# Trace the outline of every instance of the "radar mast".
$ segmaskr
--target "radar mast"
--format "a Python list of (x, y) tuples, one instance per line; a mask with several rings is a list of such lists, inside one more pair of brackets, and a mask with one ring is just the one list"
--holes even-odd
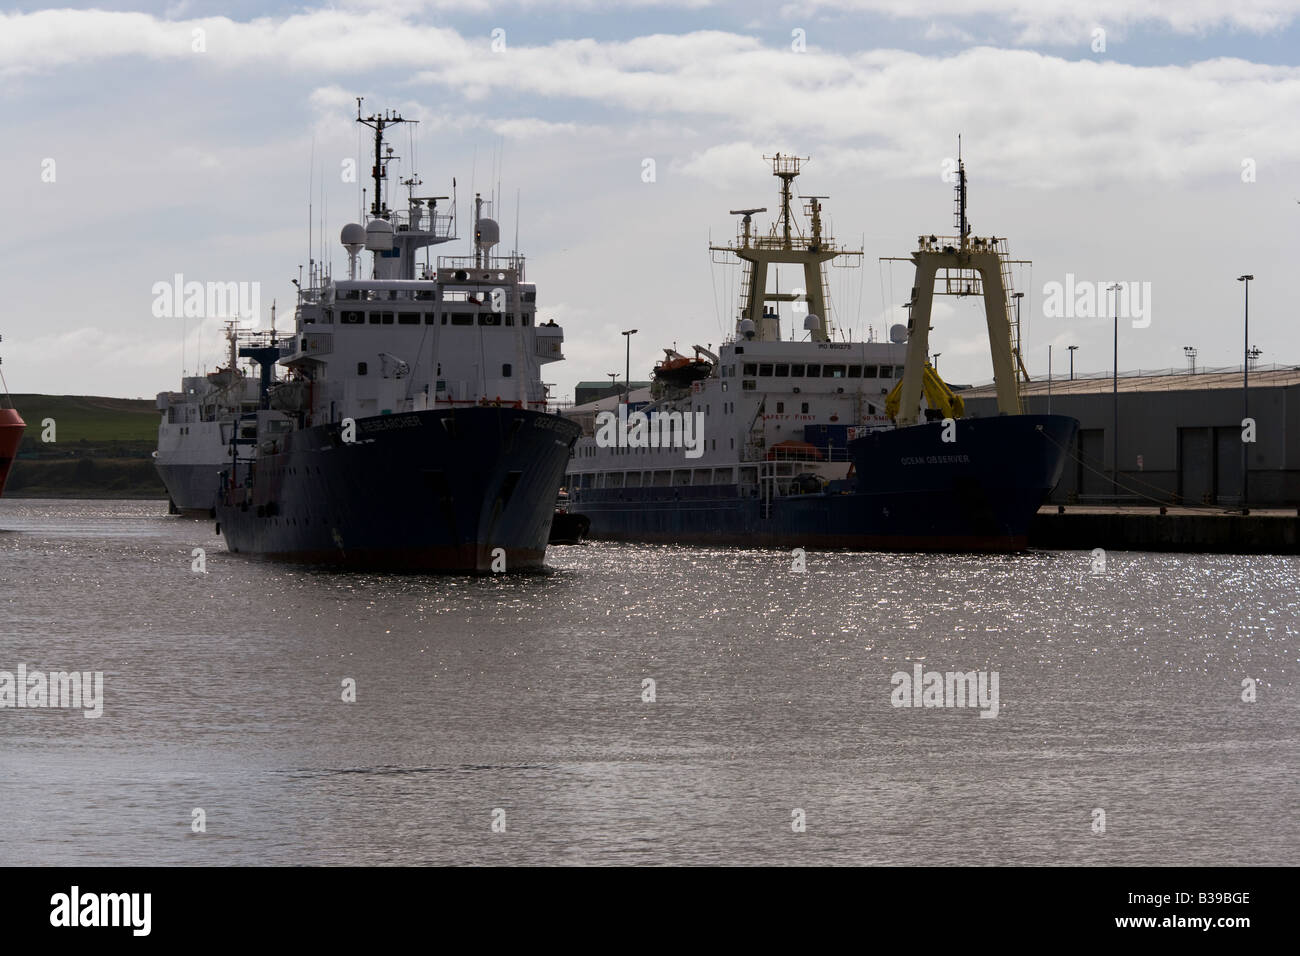
[[(763, 157), (772, 164), (773, 175), (781, 180), (779, 215), (766, 236), (752, 227), (752, 215), (768, 210), (760, 207), (730, 210), (731, 214), (743, 216), (737, 241), (723, 245), (710, 245), (710, 251), (724, 255), (714, 261), (727, 262), (732, 255), (745, 264), (736, 331), (739, 336), (758, 341), (777, 341), (781, 340), (780, 313), (770, 303), (806, 303), (806, 310), (796, 309), (796, 315), (804, 315), (803, 329), (812, 341), (828, 342), (834, 331), (829, 315), (830, 301), (824, 265), (844, 258), (846, 266), (860, 265), (862, 250), (840, 249), (834, 238), (823, 233), (823, 196), (801, 195), (804, 216), (809, 220), (809, 234), (805, 236), (792, 209), (793, 184), (807, 158), (778, 154)], [(769, 267), (792, 263), (803, 271), (803, 289), (784, 293), (767, 288)]]

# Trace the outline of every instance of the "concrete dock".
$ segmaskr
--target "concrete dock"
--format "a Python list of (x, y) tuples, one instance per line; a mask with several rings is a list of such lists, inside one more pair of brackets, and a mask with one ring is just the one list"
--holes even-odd
[(1046, 505), (1040, 510), (1030, 528), (1030, 546), (1043, 549), (1119, 550), (1261, 554), (1300, 554), (1300, 516), (1295, 509), (1252, 509), (1249, 515), (1208, 507), (1195, 508), (1168, 506), (1163, 514), (1159, 506)]

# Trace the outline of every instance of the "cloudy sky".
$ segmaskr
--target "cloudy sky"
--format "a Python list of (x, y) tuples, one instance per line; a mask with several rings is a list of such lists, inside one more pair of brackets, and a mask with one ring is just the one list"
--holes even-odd
[[(586, 0), (341, 0), (328, 7), (182, 0), (169, 4), (72, 4), (55, 9), (8, 5), (0, 17), (0, 177), (3, 370), (10, 390), (143, 397), (177, 386), (182, 367), (217, 364), (221, 321), (154, 317), (153, 284), (173, 279), (259, 283), (263, 327), (273, 298), (287, 328), (298, 269), (320, 247), (342, 273), (338, 228), (357, 217), (359, 184), (344, 181), (345, 163), (359, 154), (354, 98), (421, 120), (413, 135), (394, 138), (404, 178), (416, 160), (427, 191), (448, 192), (455, 175), (465, 236), (472, 192), (500, 189), (503, 245), (513, 246), (516, 224), (542, 314), (565, 325), (568, 361), (545, 370), (558, 395), (624, 367), (622, 329), (634, 327), (633, 377), (644, 376), (664, 345), (718, 344), (734, 324), (735, 271), (710, 265), (707, 243), (735, 235), (729, 208), (776, 205), (775, 182), (761, 154), (784, 151), (812, 157), (798, 188), (823, 196), (838, 238), (865, 251), (863, 268), (832, 274), (833, 319), (855, 340), (903, 319), (911, 270), (878, 258), (907, 255), (919, 234), (952, 232), (952, 193), (942, 174), (962, 134), (975, 233), (1010, 237), (1012, 253), (1034, 263), (1017, 271), (1030, 373), (1046, 374), (1050, 344), (1059, 375), (1074, 344), (1079, 371), (1110, 369), (1111, 319), (1043, 314), (1049, 283), (1150, 282), (1150, 325), (1120, 325), (1121, 369), (1183, 366), (1183, 346), (1197, 346), (1203, 366), (1241, 362), (1242, 272), (1251, 272), (1251, 340), (1265, 362), (1300, 362), (1294, 291), (1286, 289), (1300, 246), (1300, 0), (831, 0), (793, 4), (692, 0), (645, 0), (617, 5)], [(945, 379), (982, 382), (992, 375), (981, 320), (973, 302), (943, 299), (930, 341)], [(309, 198), (327, 239), (309, 239)], [(467, 240), (440, 250), (464, 254)]]

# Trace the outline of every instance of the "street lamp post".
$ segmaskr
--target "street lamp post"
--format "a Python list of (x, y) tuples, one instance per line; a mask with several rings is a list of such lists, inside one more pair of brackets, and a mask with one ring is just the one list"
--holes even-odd
[(933, 365), (936, 375), (938, 372), (938, 360), (940, 357), (941, 353), (935, 352), (937, 353), (933, 353)]
[(1072, 382), (1074, 374), (1074, 353), (1078, 348), (1077, 344), (1068, 346), (1070, 365), (1069, 378)]
[[(1248, 376), (1250, 352), (1249, 345), (1249, 282), (1255, 278), (1252, 274), (1245, 274), (1237, 278), (1244, 283), (1245, 296), (1244, 302), (1243, 389), (1243, 429), (1245, 428), (1244, 419), (1249, 418), (1248, 405)], [(1241, 510), (1243, 515), (1248, 514), (1248, 461), (1247, 444), (1243, 439), (1241, 455)]]
[(1118, 282), (1108, 287), (1108, 291), (1115, 292), (1113, 355), (1113, 417), (1112, 440), (1112, 496), (1118, 498), (1118, 397), (1117, 380), (1118, 358), (1118, 319), (1119, 291), (1123, 288)]
[(626, 344), (625, 373), (625, 385), (624, 406), (630, 404), (630, 336), (637, 333), (637, 329), (623, 331), (621, 334), (625, 337)]

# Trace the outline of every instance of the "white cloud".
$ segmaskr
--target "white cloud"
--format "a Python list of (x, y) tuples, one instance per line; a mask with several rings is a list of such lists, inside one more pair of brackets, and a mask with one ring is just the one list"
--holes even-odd
[[(412, 89), (430, 86), (452, 91), (461, 103), (502, 95), (561, 103), (569, 101), (647, 118), (672, 117), (709, 126), (734, 145), (713, 144), (714, 154), (685, 159), (684, 171), (697, 175), (726, 149), (733, 158), (742, 156), (741, 143), (812, 142), (832, 164), (837, 152), (869, 174), (894, 178), (931, 174), (952, 152), (959, 130), (982, 159), (983, 173), (1038, 188), (1080, 182), (1146, 181), (1229, 175), (1248, 156), (1279, 162), (1300, 157), (1300, 131), (1290, 119), (1300, 113), (1300, 68), (1218, 59), (1184, 65), (1140, 67), (1092, 57), (1072, 60), (1030, 51), (977, 47), (943, 58), (896, 50), (797, 54), (744, 35), (714, 31), (644, 36), (624, 41), (565, 40), (489, 54), (486, 38), (464, 37), (452, 30), (409, 24), (399, 28), (388, 13), (328, 11), (240, 23), (222, 19), (167, 23), (142, 14), (64, 11), (9, 16), (0, 34), (0, 71), (50, 70), (100, 57), (137, 56), (226, 68), (237, 62), (271, 73), (368, 76), (374, 67), (416, 69)], [(575, 121), (537, 116), (507, 117), (486, 109), (477, 112), (496, 133), (520, 140), (575, 132)], [(316, 90), (312, 103), (333, 133), (342, 134), (353, 96), (335, 85)], [(209, 29), (207, 55), (188, 52), (190, 23)], [(686, 138), (660, 134), (650, 155), (678, 153)], [(415, 95), (410, 109), (432, 115)]]
[(994, 21), (1003, 20), (1020, 29), (1019, 40), (1024, 43), (1085, 43), (1094, 27), (1115, 28), (1151, 25), (1168, 28), (1183, 34), (1200, 34), (1224, 28), (1266, 33), (1287, 27), (1300, 15), (1300, 0), (1242, 0), (1228, 4), (1218, 0), (973, 0), (811, 0), (782, 8), (787, 17), (823, 13), (871, 13), (898, 19), (945, 21), (950, 29), (954, 21), (990, 25)]
[[(865, 245), (868, 261), (844, 292), (842, 324), (859, 329), (896, 320), (907, 276), (878, 272), (875, 256), (906, 254), (916, 233), (949, 226), (950, 187), (938, 177), (963, 132), (976, 230), (1013, 236), (1013, 252), (1039, 260), (1026, 308), (1045, 279), (1075, 274), (1153, 279), (1160, 311), (1141, 343), (1143, 365), (1176, 365), (1182, 354), (1150, 358), (1168, 342), (1197, 344), (1211, 365), (1230, 362), (1234, 346), (1218, 319), (1238, 312), (1236, 273), (1257, 271), (1261, 329), (1282, 321), (1286, 263), (1294, 258), (1292, 181), (1300, 174), (1300, 70), (1225, 58), (1158, 67), (981, 47), (947, 57), (896, 50), (792, 53), (787, 44), (719, 30), (607, 40), (567, 39), (489, 53), (489, 38), (411, 22), (385, 10), (347, 8), (244, 22), (203, 20), (169, 23), (143, 15), (55, 11), (0, 19), (0, 72), (25, 73), (5, 89), (41, 107), (5, 122), (14, 142), (36, 146), (0, 154), (0, 200), (25, 230), (1, 249), (22, 283), (6, 321), (6, 373), (49, 391), (66, 391), (70, 367), (80, 390), (137, 394), (174, 386), (180, 335), (148, 319), (149, 284), (174, 272), (263, 282), (262, 302), (292, 302), (287, 280), (304, 261), (310, 155), (315, 152), (314, 216), (325, 215), (325, 246), (356, 211), (368, 164), (356, 134), (354, 95), (421, 121), (412, 141), (397, 139), (403, 177), (411, 162), (441, 194), (458, 173), (461, 201), (500, 176), (500, 137), (523, 145), (504, 147), (503, 233), (513, 235), (513, 192), (522, 190), (522, 244), (543, 305), (566, 325), (571, 360), (546, 372), (561, 385), (623, 367), (621, 327), (643, 327), (633, 344), (633, 374), (642, 378), (660, 345), (717, 342), (734, 311), (734, 279), (710, 283), (705, 237), (728, 238), (735, 226), (727, 209), (776, 205), (772, 179), (760, 156), (780, 149), (814, 157), (800, 188), (833, 196), (828, 208), (842, 240)], [(1063, 328), (1026, 315), (1041, 368), (1048, 340), (1080, 342), (1082, 367), (1098, 369), (1109, 352), (1107, 323)], [(963, 381), (980, 380), (978, 337), (960, 316), (935, 331), (945, 370)], [(86, 327), (86, 295), (47, 296), (66, 279), (68, 262), (94, 298), (95, 324), (121, 340), (98, 340), (108, 363), (51, 336)], [(1202, 290), (1186, 279), (1222, 268), (1231, 257), (1228, 280)], [(360, 150), (361, 183), (342, 184), (336, 170)], [(210, 23), (207, 55), (189, 53), (190, 28)], [(59, 158), (58, 185), (38, 182), (41, 156)], [(658, 160), (658, 183), (640, 181), (642, 157)], [(1258, 162), (1258, 184), (1240, 182), (1241, 160)], [(1279, 333), (1259, 343), (1275, 357), (1288, 347)], [(67, 345), (72, 364), (42, 360)], [(862, 319), (854, 310), (864, 277)]]

